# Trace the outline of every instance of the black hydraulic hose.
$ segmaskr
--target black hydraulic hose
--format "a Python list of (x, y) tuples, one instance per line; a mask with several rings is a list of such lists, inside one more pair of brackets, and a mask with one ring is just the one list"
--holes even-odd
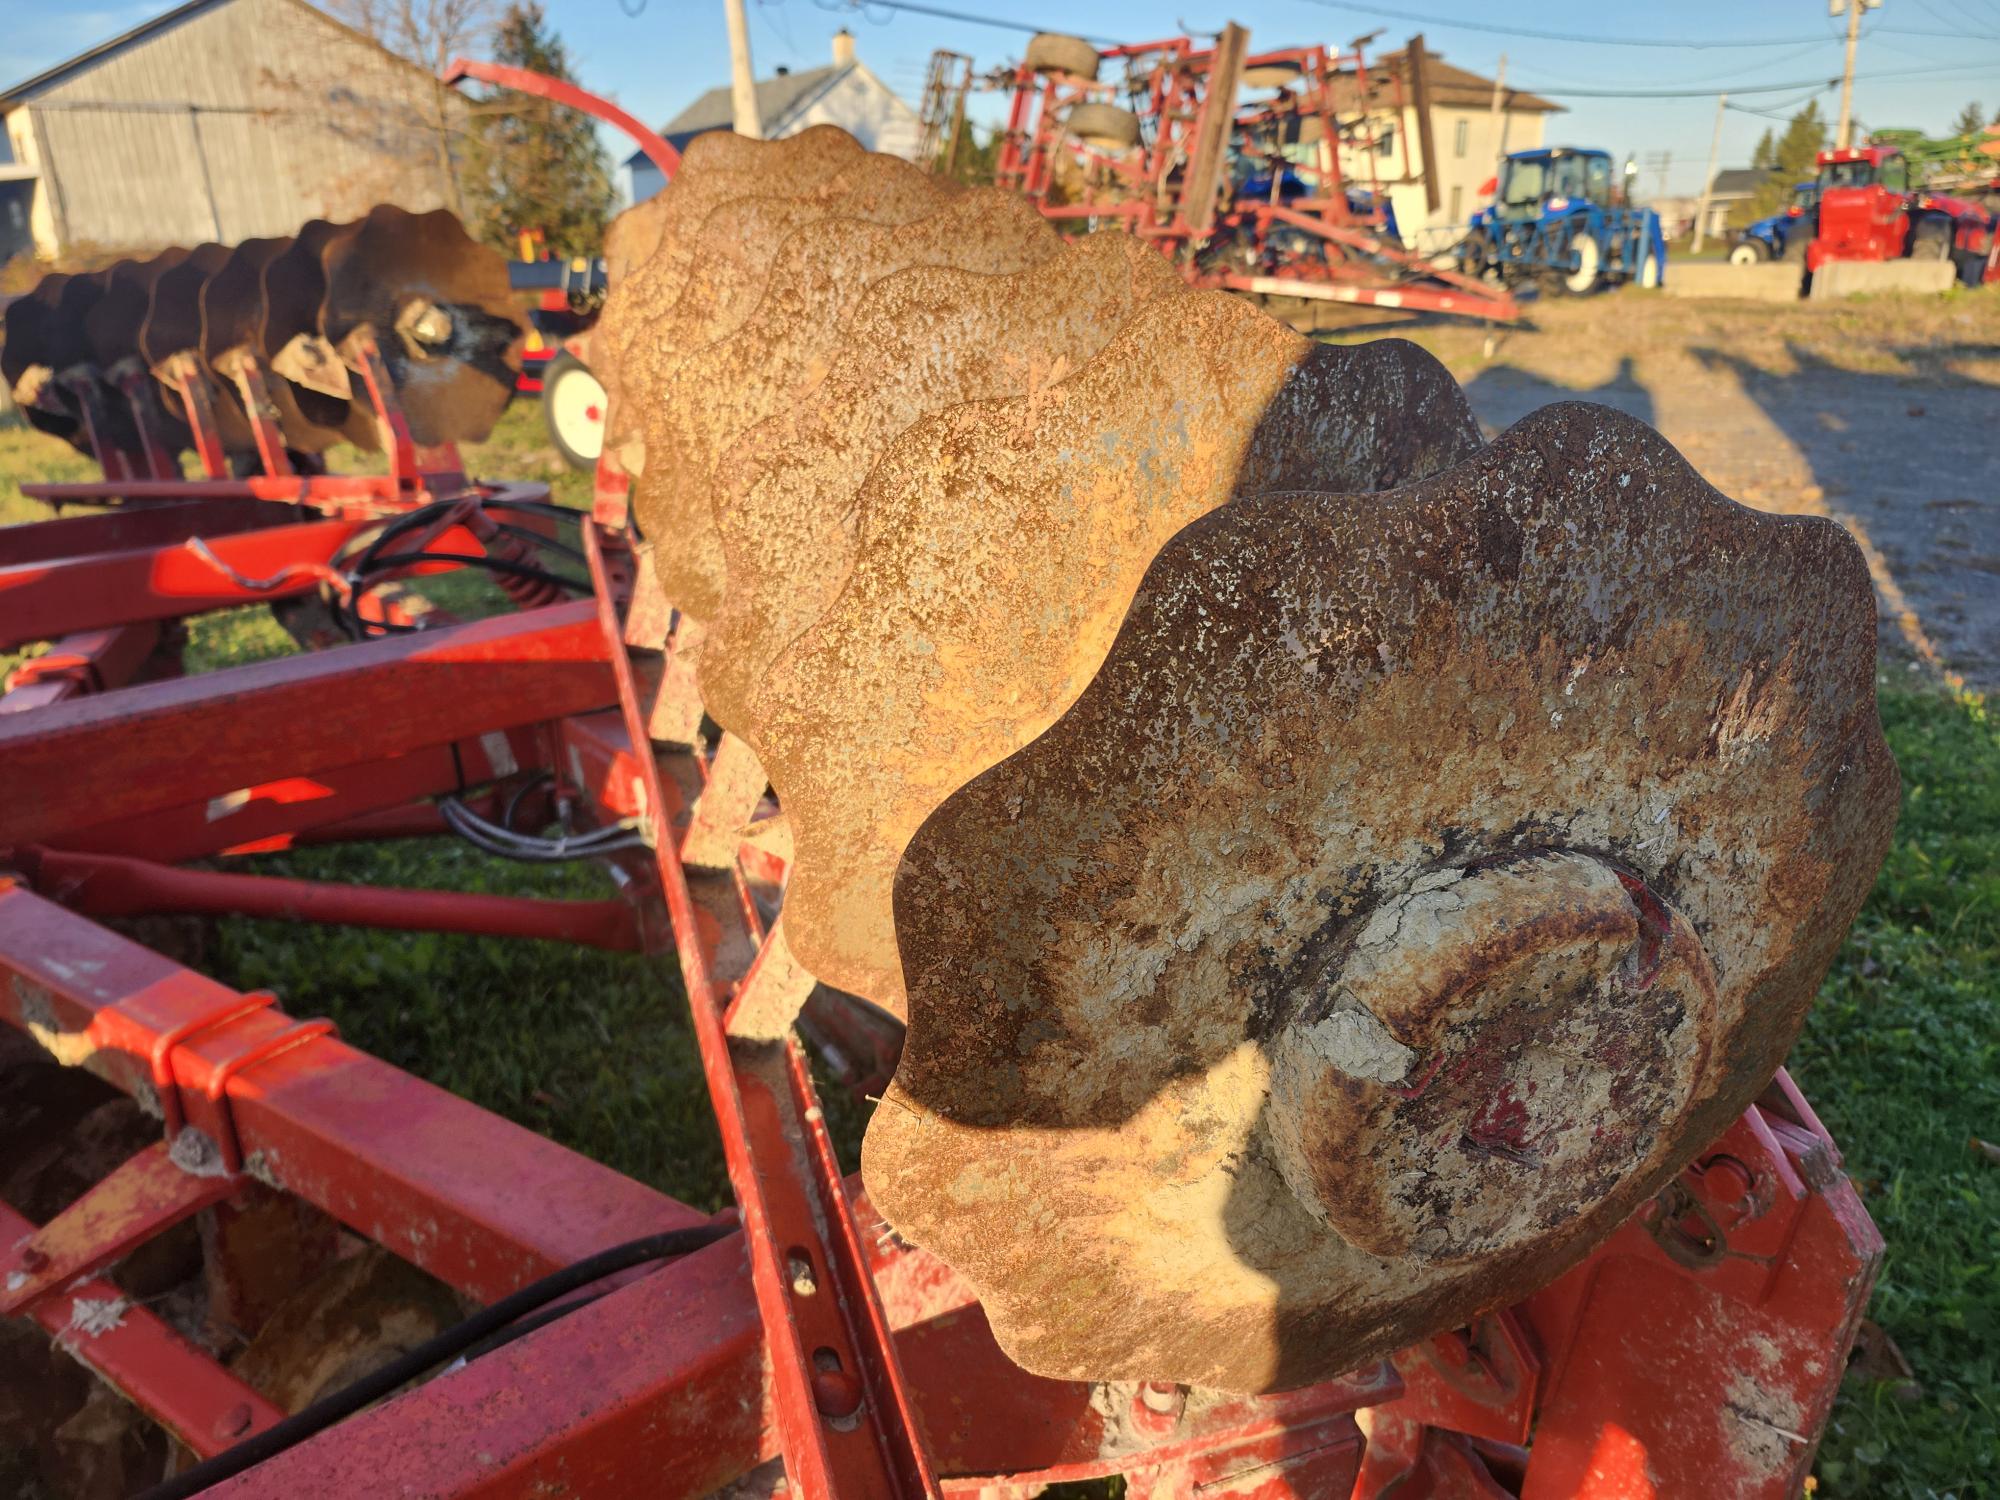
[(739, 1225), (706, 1224), (649, 1236), (601, 1251), (516, 1291), (391, 1362), (236, 1445), (144, 1491), (137, 1500), (184, 1500), (311, 1438), (439, 1364), (470, 1350), (520, 1319), (573, 1292), (631, 1266), (684, 1255), (737, 1232)]

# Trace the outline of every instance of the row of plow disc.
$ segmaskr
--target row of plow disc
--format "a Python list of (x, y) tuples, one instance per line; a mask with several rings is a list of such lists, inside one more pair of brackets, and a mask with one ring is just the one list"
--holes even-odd
[(781, 803), (795, 852), (777, 940), (815, 977), (908, 1018), (903, 1061), (867, 1132), (862, 1171), (876, 1208), (973, 1282), (1007, 1352), (1039, 1374), (1267, 1391), (1330, 1377), (1529, 1293), (1586, 1255), (1746, 1109), (1783, 1057), (1888, 845), (1897, 781), (1873, 710), (1874, 602), (1861, 554), (1835, 523), (1747, 510), (1714, 491), (1654, 430), (1609, 408), (1548, 406), (1488, 442), (1448, 371), (1411, 343), (1313, 344), (1227, 294), (1189, 290), (1159, 253), (1117, 231), (1067, 239), (1011, 195), (956, 187), (822, 127), (775, 143), (701, 135), (670, 188), (617, 222), (595, 360), (610, 397), (606, 450), (634, 476), (635, 511), (713, 720), (755, 750)]
[(448, 210), (417, 214), (384, 204), (352, 223), (308, 222), (295, 236), (172, 249), (89, 273), (49, 275), (6, 309), (0, 372), (32, 425), (89, 452), (88, 406), (109, 428), (99, 439), (125, 452), (139, 449), (142, 422), (170, 453), (193, 446), (181, 383), (190, 377), (210, 381), (225, 394), (211, 404), (223, 449), (234, 456), (258, 451), (238, 375), (253, 360), (268, 374), (262, 385), (287, 449), (314, 456), (343, 441), (372, 451), (383, 444), (376, 415), (359, 378), (359, 341), (373, 340), (416, 443), (477, 441), (488, 434), (513, 392), (526, 327), (512, 305), (505, 262), (497, 252), (474, 241)]

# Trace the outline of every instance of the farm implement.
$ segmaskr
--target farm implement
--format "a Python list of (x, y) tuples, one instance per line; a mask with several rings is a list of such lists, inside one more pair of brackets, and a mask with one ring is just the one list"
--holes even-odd
[[(1063, 235), (1016, 193), (960, 189), (821, 127), (779, 142), (700, 136), (664, 192), (617, 222), (595, 354), (609, 400), (596, 503), (571, 555), (534, 494), (427, 469), (333, 553), (317, 533), (347, 502), (295, 476), (283, 498), (117, 478), (52, 497), (120, 503), (0, 534), (15, 640), (151, 627), (299, 576), (355, 638), (280, 660), (175, 678), (170, 649), (99, 659), (56, 700), (0, 698), (1, 1017), (157, 1115), (165, 1132), (46, 1219), (8, 1210), (3, 1300), (174, 1439), (166, 1496), (1016, 1496), (1118, 1474), (1134, 1497), (1788, 1497), (1807, 1473), (1882, 1253), (1832, 1141), (1779, 1066), (1889, 841), (1896, 780), (1873, 713), (1874, 603), (1859, 552), (1836, 526), (1732, 505), (1642, 423), (1581, 403), (1545, 409), (1488, 444), (1450, 375), (1413, 345), (1312, 346), (1239, 299), (1193, 288), (1137, 234)], [(98, 922), (99, 917), (216, 912), (561, 940), (676, 959), (736, 1206), (711, 1217), (501, 1120)], [(272, 882), (228, 868), (245, 851), (448, 832), (523, 859), (585, 855), (617, 871), (620, 895), (587, 903)], [(314, 1288), (364, 1257), (420, 1272), (471, 1313), (371, 1344)], [(363, 607), (374, 581), (504, 556), (514, 609), (476, 622)], [(192, 1285), (160, 1312), (126, 1285), (145, 1248), (190, 1219), (201, 1229)], [(264, 1380), (240, 1353), (278, 1326), (340, 1348), (313, 1379)], [(145, 582), (250, 534), (262, 574), (179, 595)], [(808, 1047), (824, 1072), (875, 1103), (856, 1176), (836, 1150)], [(42, 629), (53, 572), (128, 580)], [(406, 363), (369, 396), (389, 423), (426, 372)], [(429, 292), (381, 293), (373, 326), (402, 327)]]
[(1349, 54), (1318, 45), (1251, 53), (1248, 31), (1232, 23), (1206, 48), (1187, 36), (1099, 50), (1078, 37), (1037, 35), (1009, 81), (1011, 102), (996, 180), (1026, 196), (1054, 221), (1077, 227), (1120, 226), (1167, 255), (1194, 287), (1506, 320), (1518, 313), (1506, 292), (1410, 252), (1401, 242), (1374, 163), (1399, 151), (1403, 180), (1415, 180), (1405, 118), (1428, 122), (1421, 41), (1412, 42), (1403, 71), (1372, 71), (1358, 46)]

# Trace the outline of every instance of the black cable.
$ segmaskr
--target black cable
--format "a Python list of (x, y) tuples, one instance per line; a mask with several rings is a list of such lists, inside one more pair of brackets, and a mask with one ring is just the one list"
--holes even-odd
[(524, 1316), (595, 1281), (632, 1266), (687, 1254), (738, 1231), (738, 1224), (704, 1225), (653, 1235), (602, 1251), (518, 1290), (384, 1366), (267, 1429), (143, 1492), (137, 1500), (183, 1500), (304, 1442), (441, 1363), (470, 1350)]

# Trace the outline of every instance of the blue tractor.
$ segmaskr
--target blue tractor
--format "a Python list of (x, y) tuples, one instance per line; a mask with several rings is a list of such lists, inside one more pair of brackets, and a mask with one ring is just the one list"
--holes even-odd
[(1611, 156), (1601, 150), (1554, 146), (1512, 153), (1503, 160), (1493, 202), (1475, 214), (1455, 253), (1466, 274), (1495, 276), (1506, 285), (1535, 281), (1578, 296), (1603, 286), (1633, 282), (1648, 288), (1663, 284), (1667, 246), (1655, 211), (1631, 206), (1626, 188), (1614, 185)]
[(1782, 212), (1755, 221), (1739, 232), (1729, 257), (1732, 264), (1751, 265), (1774, 260), (1803, 261), (1806, 247), (1816, 235), (1820, 186), (1816, 179), (1793, 184), (1790, 203)]

